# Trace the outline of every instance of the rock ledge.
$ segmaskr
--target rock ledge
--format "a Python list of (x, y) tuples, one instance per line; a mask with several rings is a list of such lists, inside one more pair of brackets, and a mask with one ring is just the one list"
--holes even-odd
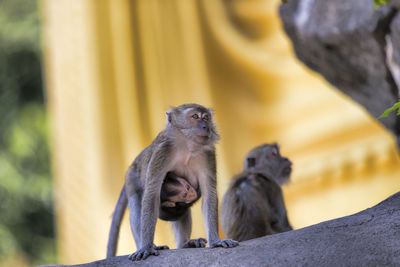
[[(144, 261), (132, 263), (127, 256), (120, 256), (75, 266), (94, 267), (117, 266), (125, 267), (138, 266), (233, 266), (371, 266), (394, 266), (400, 264), (400, 192), (375, 206), (353, 215), (328, 221), (304, 228), (296, 230), (255, 239), (240, 243), (239, 247), (228, 249), (219, 248), (211, 249), (207, 248), (201, 249), (185, 249), (161, 251), (160, 256), (152, 256)], [(57, 267), (66, 265), (53, 265)]]

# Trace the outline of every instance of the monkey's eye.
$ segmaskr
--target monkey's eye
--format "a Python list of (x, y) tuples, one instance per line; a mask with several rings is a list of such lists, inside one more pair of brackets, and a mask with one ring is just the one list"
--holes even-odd
[(195, 120), (199, 119), (198, 113), (197, 115), (196, 113), (192, 115), (192, 118), (197, 119)]
[(278, 154), (278, 153), (277, 149), (273, 148), (275, 149), (272, 149), (271, 153), (275, 158)]
[(206, 113), (203, 117), (203, 121), (206, 121), (206, 123), (209, 119), (209, 115), (207, 114)]
[(186, 185), (186, 189), (189, 190), (190, 188), (190, 186), (188, 185)]
[(186, 198), (187, 197), (187, 193), (186, 192), (183, 194), (183, 198)]

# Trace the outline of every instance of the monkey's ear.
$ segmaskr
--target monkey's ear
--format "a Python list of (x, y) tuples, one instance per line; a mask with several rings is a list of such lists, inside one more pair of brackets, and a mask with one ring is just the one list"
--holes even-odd
[(172, 120), (171, 115), (171, 111), (167, 111), (166, 113), (168, 122), (171, 123)]
[(256, 158), (252, 157), (248, 157), (250, 158), (247, 158), (247, 168), (250, 168), (255, 167), (256, 163)]

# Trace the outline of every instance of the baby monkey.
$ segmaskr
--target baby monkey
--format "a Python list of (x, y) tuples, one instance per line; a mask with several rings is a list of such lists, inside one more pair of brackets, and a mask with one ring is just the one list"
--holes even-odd
[(243, 241), (263, 236), (293, 230), (288, 220), (282, 192), (281, 185), (289, 181), (292, 163), (286, 158), (280, 155), (278, 144), (265, 144), (252, 149), (245, 158), (243, 172), (233, 178), (228, 189), (223, 198), (221, 209), (221, 224), (224, 234), (229, 238), (240, 241)]
[(163, 183), (160, 196), (161, 204), (162, 207), (175, 207), (180, 204), (189, 204), (195, 201), (199, 197), (196, 191), (184, 178), (178, 177), (175, 173), (169, 172), (166, 177)]

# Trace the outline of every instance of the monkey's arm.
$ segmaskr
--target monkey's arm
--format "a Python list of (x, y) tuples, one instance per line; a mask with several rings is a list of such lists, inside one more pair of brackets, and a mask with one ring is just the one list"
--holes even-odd
[(202, 190), (202, 211), (206, 229), (207, 231), (207, 236), (210, 246), (221, 240), (220, 239), (218, 233), (218, 216), (217, 212), (218, 206), (218, 201), (216, 191), (212, 186), (206, 186), (206, 190)]
[(213, 150), (208, 156), (208, 166), (209, 164), (208, 172), (205, 172), (208, 177), (200, 177), (200, 186), (202, 194), (203, 201), (202, 202), (202, 211), (205, 224), (207, 232), (207, 235), (210, 247), (234, 247), (238, 245), (238, 242), (230, 239), (225, 240), (221, 240), (218, 233), (218, 200), (216, 188), (216, 164), (215, 153)]
[[(279, 233), (282, 232), (293, 230), (288, 220), (286, 207), (283, 196), (282, 190), (280, 187), (276, 187), (276, 191), (272, 194), (268, 194), (268, 200), (276, 204), (272, 207), (273, 209), (272, 216), (272, 222), (276, 223), (271, 225), (273, 230)], [(275, 199), (271, 199), (269, 198), (275, 195)]]
[(144, 189), (142, 201), (142, 205), (140, 237), (140, 248), (129, 256), (129, 259), (133, 261), (146, 259), (149, 255), (160, 255), (153, 243), (154, 237), (155, 227), (159, 213), (160, 197), (161, 186), (166, 175), (168, 166), (165, 165), (166, 160), (165, 159), (169, 157), (168, 149), (160, 145), (153, 152), (146, 171), (146, 175), (144, 185)]

